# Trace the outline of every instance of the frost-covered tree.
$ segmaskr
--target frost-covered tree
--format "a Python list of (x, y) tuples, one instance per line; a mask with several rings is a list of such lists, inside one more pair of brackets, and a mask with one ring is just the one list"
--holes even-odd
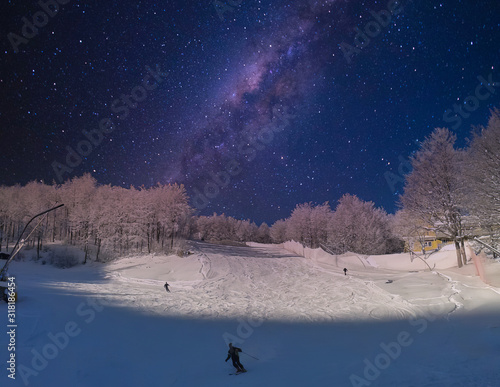
[(310, 223), (310, 217), (312, 209), (312, 203), (306, 203), (302, 204), (298, 204), (292, 212), (291, 216), (287, 219), (286, 238), (288, 240), (292, 240), (303, 244), (310, 247), (312, 240), (312, 231)]
[(263, 243), (270, 243), (271, 241), (270, 233), (270, 229), (268, 225), (264, 222), (259, 227), (256, 233), (255, 240), (256, 242)]
[(251, 241), (255, 240), (256, 237), (257, 227), (254, 223), (247, 220), (237, 220), (234, 227), (235, 236), (235, 240), (240, 242)]
[(24, 197), (26, 195), (22, 195), (21, 187), (18, 185), (10, 187), (1, 187), (2, 193), (2, 204), (0, 209), (2, 216), (2, 235), (5, 247), (8, 251), (10, 245), (15, 243), (24, 226), (24, 222), (28, 220), (28, 213), (26, 209)]
[(194, 221), (193, 235), (198, 238), (209, 241), (236, 241), (241, 242), (254, 241), (264, 243), (270, 243), (269, 228), (266, 223), (258, 227), (255, 223), (248, 220), (241, 220), (230, 217), (223, 214), (219, 216), (215, 213), (211, 216), (198, 216)]
[(405, 241), (400, 232), (399, 227), (397, 220), (397, 213), (395, 214), (387, 214), (386, 219), (387, 220), (388, 232), (389, 234), (386, 239), (386, 254), (390, 254), (401, 253), (404, 251), (405, 245)]
[[(9, 247), (9, 243), (15, 243), (23, 229), (25, 224), (35, 215), (52, 207), (56, 204), (60, 202), (60, 194), (55, 186), (45, 184), (39, 181), (32, 181), (23, 186), (18, 185), (10, 187), (0, 187), (0, 248), (5, 247), (8, 251)], [(44, 238), (55, 240), (56, 232), (61, 232), (60, 222), (62, 211), (58, 210), (52, 212), (37, 220), (36, 225), (38, 226), (36, 233), (31, 235), (29, 244), (32, 248), (36, 245), (38, 256), (40, 252)]]
[(200, 216), (196, 221), (196, 227), (202, 240), (212, 241), (233, 240), (235, 239), (235, 231), (233, 226), (228, 219), (224, 214), (218, 215), (215, 213), (211, 216)]
[(407, 249), (411, 252), (415, 245), (420, 245), (422, 255), (426, 258), (425, 244), (430, 231), (432, 231), (428, 224), (419, 219), (414, 218), (411, 213), (403, 209), (397, 211), (393, 219), (393, 232), (405, 242)]
[(0, 187), (0, 253), (5, 242), (8, 244), (9, 231), (9, 225), (10, 221), (8, 213), (8, 206), (10, 205), (9, 201), (9, 197), (7, 187)]
[(91, 208), (94, 202), (94, 198), (97, 188), (97, 181), (88, 173), (80, 177), (76, 177), (64, 184), (62, 188), (63, 192), (62, 198), (68, 212), (68, 216), (70, 231), (70, 243), (76, 243), (83, 241), (85, 256), (84, 264), (87, 261), (89, 244), (92, 232), (93, 222)]
[(183, 185), (164, 185), (158, 184), (154, 191), (154, 202), (158, 216), (158, 222), (159, 234), (170, 240), (170, 250), (173, 246), (174, 238), (178, 235), (186, 235), (187, 231), (186, 229), (189, 223), (189, 219), (191, 215), (191, 210), (188, 204), (188, 199), (186, 191)]
[(373, 202), (366, 202), (361, 200), (355, 195), (346, 194), (340, 199), (331, 219), (329, 225), (328, 247), (335, 253), (340, 254), (350, 251), (362, 254), (383, 254), (387, 252), (387, 241), (391, 236), (389, 221), (387, 215), (384, 210), (376, 208)]
[(331, 219), (333, 213), (327, 201), (321, 205), (316, 206), (312, 209), (311, 218), (312, 236), (313, 234), (312, 243), (312, 247), (319, 247), (327, 242), (328, 238), (328, 225)]
[(92, 219), (93, 233), (92, 232), (93, 244), (95, 247), (95, 260), (100, 262), (103, 250), (112, 251), (112, 237), (116, 231), (115, 215), (116, 215), (114, 210), (117, 198), (115, 194), (115, 188), (110, 185), (106, 185), (104, 186), (100, 186), (96, 191), (94, 198), (93, 204), (90, 208), (90, 218)]
[(468, 197), (467, 203), (470, 214), (482, 229), (492, 229), (500, 225), (500, 110), (495, 109), (491, 114), (487, 127), (480, 127), (476, 128), (468, 149), (465, 154), (464, 172), (466, 192)]
[[(23, 221), (23, 222), (27, 222), (31, 217), (54, 206), (57, 200), (56, 197), (56, 191), (54, 186), (47, 185), (39, 181), (32, 181), (19, 189), (19, 194), (23, 204), (23, 210), (27, 213)], [(32, 237), (31, 241), (33, 248), (36, 244), (37, 260), (40, 256), (40, 253), (42, 246), (44, 234), (49, 232), (55, 226), (54, 223), (49, 221), (56, 216), (56, 212), (52, 214), (48, 214), (36, 222), (38, 226), (36, 232)]]
[(282, 243), (286, 241), (287, 233), (287, 221), (283, 219), (277, 221), (271, 226), (270, 231), (270, 236), (273, 243)]
[(411, 160), (413, 171), (405, 177), (404, 193), (400, 198), (401, 207), (418, 223), (427, 224), (429, 229), (445, 235), (455, 242), (458, 268), (462, 266), (466, 261), (463, 241), (466, 231), (463, 219), (463, 197), (462, 182), (460, 178), (460, 162), (459, 155), (454, 147), (456, 136), (445, 128), (437, 128), (427, 137)]
[(331, 214), (331, 210), (327, 202), (321, 205), (314, 206), (311, 202), (297, 205), (290, 216), (287, 220), (286, 237), (289, 240), (294, 240), (303, 244), (308, 247), (316, 248), (327, 241), (327, 227)]
[(191, 212), (184, 186), (175, 185), (159, 185), (154, 187), (137, 189), (98, 185), (95, 179), (89, 174), (66, 181), (62, 186), (54, 185), (50, 186), (39, 182), (30, 182), (26, 186), (0, 187), (0, 247), (9, 248), (9, 243), (14, 243), (25, 224), (34, 215), (62, 202), (65, 206), (46, 215), (29, 242), (34, 246), (37, 242), (37, 249), (41, 247), (43, 238), (59, 239), (67, 243), (79, 246), (85, 251), (85, 262), (93, 255), (97, 261), (103, 252), (107, 252), (111, 255), (146, 250), (168, 251), (172, 249), (174, 238), (185, 238), (189, 232)]

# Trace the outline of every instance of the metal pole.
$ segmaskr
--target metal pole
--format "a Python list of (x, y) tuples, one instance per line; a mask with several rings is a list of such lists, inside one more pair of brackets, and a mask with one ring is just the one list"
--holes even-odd
[(474, 237), (474, 240), (478, 242), (486, 247), (495, 253), (500, 255), (500, 251), (491, 246), (477, 238), (478, 237)]
[(241, 352), (245, 354), (246, 354), (246, 355), (251, 357), (256, 360), (260, 360), (259, 359), (243, 351)]
[(22, 239), (22, 237), (28, 226), (34, 219), (47, 213), (63, 206), (64, 206), (64, 204), (60, 204), (60, 205), (54, 207), (40, 213), (31, 218), (25, 226), (14, 247), (11, 254), (7, 260), (4, 266), (0, 272), (0, 278), (2, 278), (5, 274), (7, 270), (8, 265), (19, 251), (21, 250), (22, 246), (19, 246), (20, 243)]

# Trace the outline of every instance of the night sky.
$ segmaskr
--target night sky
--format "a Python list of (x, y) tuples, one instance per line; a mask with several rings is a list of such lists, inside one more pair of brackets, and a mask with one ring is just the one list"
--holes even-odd
[(151, 186), (160, 183), (184, 183), (200, 214), (222, 213), (239, 218), (271, 223), (288, 216), (298, 202), (335, 203), (345, 193), (352, 193), (392, 212), (403, 187), (401, 173), (408, 172), (407, 159), (435, 127), (450, 127), (458, 136), (458, 146), (464, 146), (472, 125), (486, 124), (490, 108), (500, 106), (500, 15), (499, 0), (483, 1), (360, 1), (348, 0), (256, 1), (252, 0), (204, 1), (61, 1), (57, 14), (53, 5), (47, 10), (35, 1), (2, 1), (0, 8), (1, 43), (0, 98), (0, 184), (11, 185), (36, 180), (58, 183), (89, 171), (101, 184)]

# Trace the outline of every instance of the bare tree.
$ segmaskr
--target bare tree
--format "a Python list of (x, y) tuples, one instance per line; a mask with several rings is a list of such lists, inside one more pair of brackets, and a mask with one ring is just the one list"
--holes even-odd
[(346, 194), (340, 200), (334, 212), (329, 225), (328, 249), (338, 254), (344, 253), (350, 251), (362, 254), (383, 254), (387, 252), (387, 241), (391, 236), (388, 217), (384, 210), (376, 208), (373, 202), (364, 202), (354, 195)]
[(462, 240), (466, 237), (463, 216), (464, 209), (460, 207), (463, 201), (459, 157), (454, 147), (456, 136), (445, 128), (437, 128), (421, 145), (421, 147), (411, 159), (413, 171), (405, 177), (404, 193), (400, 198), (400, 204), (415, 221), (426, 225), (436, 233), (441, 233), (454, 241), (457, 254), (457, 263), (459, 268), (466, 263), (465, 251)]
[(268, 225), (264, 221), (259, 227), (257, 231), (256, 236), (255, 238), (257, 242), (262, 243), (270, 243), (271, 241), (270, 233), (270, 229)]
[(484, 231), (489, 230), (499, 232), (498, 227), (500, 223), (500, 114), (500, 110), (495, 109), (491, 114), (487, 127), (477, 127), (473, 135), (470, 145), (465, 155), (466, 160), (464, 167), (465, 186), (468, 200), (468, 207), (471, 216), (476, 224)]
[(287, 226), (287, 221), (283, 219), (277, 221), (271, 226), (270, 231), (270, 235), (273, 243), (282, 243), (286, 241), (287, 231), (286, 232)]
[(141, 251), (147, 245), (148, 253), (155, 249), (166, 251), (172, 250), (175, 238), (183, 239), (188, 235), (191, 212), (184, 187), (179, 185), (160, 185), (147, 189), (143, 187), (139, 190), (132, 187), (128, 189), (109, 185), (101, 186), (89, 173), (68, 181), (61, 186), (54, 185), (50, 186), (40, 182), (30, 182), (26, 186), (0, 187), (0, 247), (8, 247), (10, 241), (17, 237), (19, 232), (30, 217), (41, 210), (62, 202), (65, 206), (46, 217), (29, 242), (32, 246), (36, 245), (39, 254), (43, 239), (50, 237), (53, 242), (57, 239), (82, 248), (85, 253), (84, 264), (95, 254), (95, 259), (99, 260), (102, 252), (109, 252), (110, 257), (117, 253), (126, 253), (134, 251)]
[[(432, 227), (418, 219), (416, 219), (407, 211), (403, 209), (398, 211), (394, 216), (393, 223), (394, 231), (397, 236), (405, 242), (406, 248), (410, 255), (411, 261), (415, 258), (419, 258), (432, 270), (426, 260), (437, 250), (432, 251), (428, 251), (425, 249), (428, 239), (427, 239), (432, 232)], [(415, 254), (414, 251), (415, 246), (419, 246), (421, 251), (419, 255)]]
[(235, 240), (242, 242), (247, 241), (251, 241), (255, 240), (257, 232), (257, 227), (254, 223), (249, 220), (236, 220), (236, 223), (234, 227), (235, 236)]
[(286, 239), (290, 240), (294, 240), (303, 244), (308, 247), (316, 248), (320, 246), (321, 243), (325, 243), (327, 239), (327, 227), (331, 214), (331, 210), (327, 202), (316, 206), (310, 202), (297, 205), (290, 216), (287, 220), (286, 235)]
[(63, 192), (63, 200), (68, 210), (70, 231), (70, 238), (69, 242), (73, 244), (79, 244), (82, 242), (85, 254), (84, 263), (86, 263), (89, 255), (89, 243), (91, 238), (92, 230), (91, 207), (94, 202), (94, 198), (97, 188), (97, 181), (88, 173), (80, 177), (76, 177), (64, 184), (62, 188)]

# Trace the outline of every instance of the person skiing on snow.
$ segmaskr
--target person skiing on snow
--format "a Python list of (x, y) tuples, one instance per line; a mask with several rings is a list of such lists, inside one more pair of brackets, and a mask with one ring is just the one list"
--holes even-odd
[(346, 275), (347, 271), (347, 270), (345, 267), (343, 270), (345, 275)]
[(246, 372), (246, 370), (239, 360), (239, 352), (242, 352), (241, 348), (235, 347), (231, 344), (233, 343), (229, 343), (229, 346), (228, 355), (225, 361), (227, 362), (230, 358), (231, 358), (233, 365), (236, 369), (236, 373), (245, 372)]
[(167, 292), (170, 292), (169, 287), (169, 285), (167, 281), (164, 286)]

